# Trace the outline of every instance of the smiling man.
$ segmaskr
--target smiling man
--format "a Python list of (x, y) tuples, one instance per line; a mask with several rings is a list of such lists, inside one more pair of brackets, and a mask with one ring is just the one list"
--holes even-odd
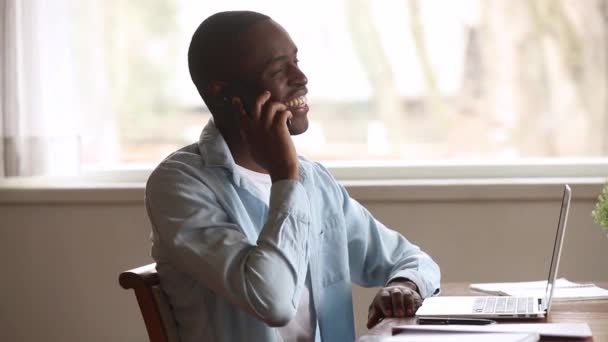
[(353, 341), (355, 337), (351, 287), (353, 283), (368, 287), (382, 287), (370, 305), (368, 328), (385, 318), (413, 315), (423, 298), (439, 291), (440, 270), (429, 256), (396, 232), (385, 227), (347, 193), (321, 165), (297, 155), (291, 136), (303, 133), (308, 129), (307, 78), (298, 65), (297, 47), (283, 28), (267, 16), (254, 12), (240, 11), (218, 13), (206, 19), (193, 34), (188, 56), (191, 77), (213, 117), (202, 131), (199, 142), (180, 149), (162, 161), (149, 178), (146, 189), (146, 205), (153, 230), (152, 256), (156, 261), (162, 287), (171, 303), (181, 341)]

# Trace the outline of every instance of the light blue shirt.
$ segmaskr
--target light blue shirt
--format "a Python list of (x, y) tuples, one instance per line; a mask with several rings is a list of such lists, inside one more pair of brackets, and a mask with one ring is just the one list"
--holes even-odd
[(235, 171), (235, 163), (223, 137), (211, 120), (202, 132), (199, 142), (182, 148), (168, 157), (152, 172), (146, 187), (146, 206), (152, 226), (152, 256), (156, 261), (161, 284), (173, 309), (180, 337), (183, 342), (224, 341), (281, 341), (277, 327), (284, 326), (294, 317), (307, 274), (310, 268), (310, 284), (320, 337), (324, 342), (353, 341), (355, 336), (351, 287), (352, 282), (367, 287), (384, 285), (392, 279), (400, 277), (407, 278), (416, 283), (423, 298), (435, 293), (439, 290), (440, 272), (438, 266), (429, 256), (396, 232), (385, 227), (347, 193), (323, 166), (300, 157), (300, 181), (283, 180), (272, 184), (269, 206), (259, 198), (253, 184)]

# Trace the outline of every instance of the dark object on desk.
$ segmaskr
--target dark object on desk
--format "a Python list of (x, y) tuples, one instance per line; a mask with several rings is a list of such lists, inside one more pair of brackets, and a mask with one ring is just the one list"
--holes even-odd
[(496, 321), (487, 319), (467, 318), (460, 318), (438, 317), (419, 317), (416, 322), (421, 325), (427, 325), (431, 324), (440, 325), (483, 325), (496, 324)]

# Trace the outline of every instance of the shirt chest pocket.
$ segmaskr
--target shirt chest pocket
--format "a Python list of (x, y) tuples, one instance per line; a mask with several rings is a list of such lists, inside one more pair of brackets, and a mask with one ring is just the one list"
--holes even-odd
[(349, 271), (347, 242), (346, 231), (343, 222), (338, 215), (332, 215), (323, 220), (321, 225), (322, 229), (320, 233), (321, 247), (320, 253), (321, 257), (319, 264), (322, 271), (321, 281), (323, 286), (326, 287), (346, 279)]

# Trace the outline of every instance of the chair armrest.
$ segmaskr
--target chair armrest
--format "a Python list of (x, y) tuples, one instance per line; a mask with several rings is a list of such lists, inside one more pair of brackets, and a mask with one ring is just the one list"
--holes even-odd
[(133, 269), (122, 272), (119, 276), (119, 282), (121, 286), (125, 289), (132, 289), (144, 287), (150, 287), (154, 286), (159, 285), (160, 282), (158, 274), (156, 272), (156, 263), (153, 263)]

